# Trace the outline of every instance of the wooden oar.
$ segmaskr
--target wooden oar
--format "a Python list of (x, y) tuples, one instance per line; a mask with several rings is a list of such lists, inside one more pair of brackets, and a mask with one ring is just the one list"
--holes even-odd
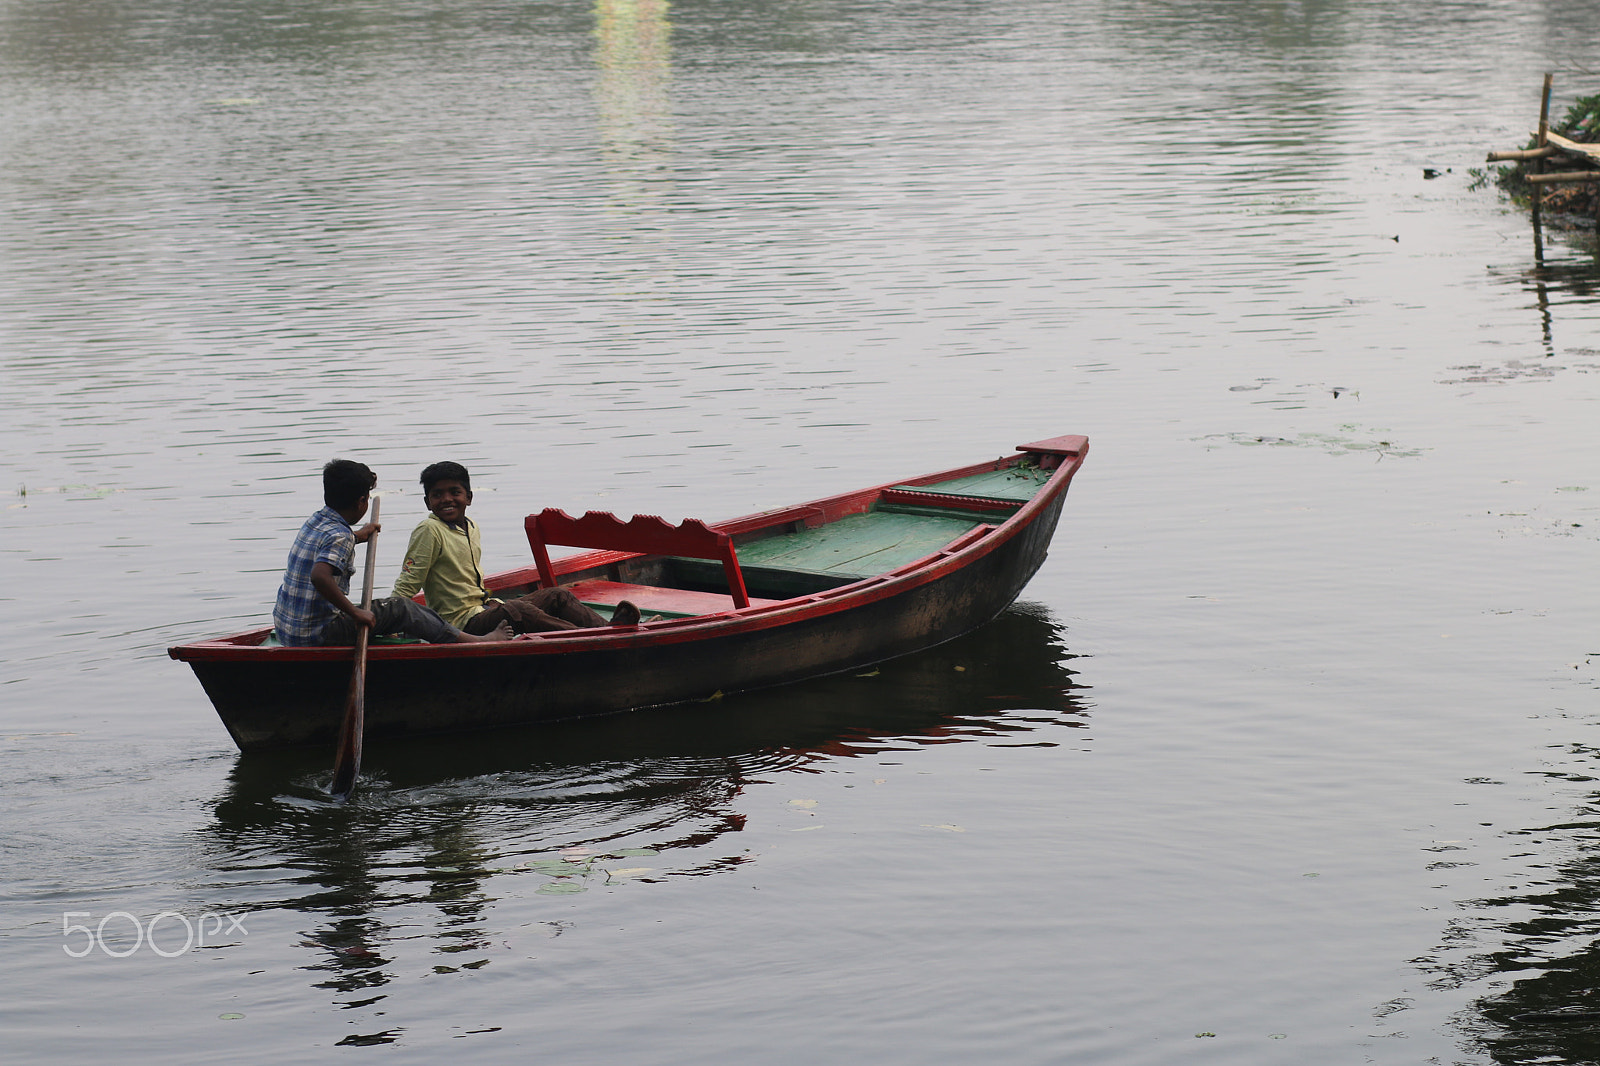
[[(364, 696), (370, 628), (362, 625), (357, 627), (354, 662), (337, 752), (331, 792), (337, 801), (346, 802), (353, 791), (361, 762), (364, 728)], [(375, 566), (375, 544), (378, 534), (375, 530), (367, 541), (361, 605), (362, 609), (370, 612)], [(373, 497), (369, 521), (376, 524), (379, 516), (379, 499)]]

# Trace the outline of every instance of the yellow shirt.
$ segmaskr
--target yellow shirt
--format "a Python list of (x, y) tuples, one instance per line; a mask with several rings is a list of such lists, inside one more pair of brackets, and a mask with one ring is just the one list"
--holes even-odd
[(458, 629), (470, 618), (484, 609), (484, 602), (489, 596), (480, 570), (481, 550), (478, 527), (470, 518), (464, 519), (464, 528), (454, 527), (431, 514), (414, 529), (409, 542), (401, 572), (393, 587), (392, 595), (410, 598), (419, 590), (425, 593), (427, 605)]

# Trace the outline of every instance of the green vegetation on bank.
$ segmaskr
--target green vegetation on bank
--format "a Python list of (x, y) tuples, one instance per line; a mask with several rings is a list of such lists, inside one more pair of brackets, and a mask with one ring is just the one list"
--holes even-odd
[[(1542, 210), (1554, 214), (1595, 218), (1600, 207), (1600, 165), (1591, 157), (1559, 151), (1542, 162), (1544, 172), (1594, 170), (1597, 182), (1580, 182), (1543, 185)], [(1519, 161), (1506, 166), (1474, 168), (1472, 188), (1481, 188), (1492, 182), (1520, 207), (1530, 207), (1535, 186), (1527, 178), (1539, 161)], [(1600, 94), (1577, 98), (1560, 120), (1551, 122), (1549, 127), (1552, 132), (1570, 141), (1585, 144), (1600, 143)], [(1531, 150), (1537, 147), (1537, 138), (1531, 135), (1524, 149)]]

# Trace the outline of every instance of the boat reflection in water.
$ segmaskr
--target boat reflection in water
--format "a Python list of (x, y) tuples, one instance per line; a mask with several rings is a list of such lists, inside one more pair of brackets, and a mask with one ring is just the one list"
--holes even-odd
[(1600, 793), (1587, 804), (1587, 818), (1518, 832), (1532, 845), (1560, 849), (1566, 856), (1524, 893), (1476, 900), (1467, 905), (1497, 930), (1502, 946), (1494, 951), (1478, 953), (1438, 976), (1442, 981), (1489, 983), (1505, 989), (1479, 999), (1463, 1021), (1475, 1050), (1486, 1052), (1496, 1064), (1600, 1063), (1600, 832), (1600, 822), (1592, 816), (1600, 810)]
[(254, 909), (301, 911), (317, 916), (303, 943), (317, 954), (306, 967), (328, 976), (317, 983), (343, 996), (384, 984), (394, 976), (387, 948), (402, 923), (408, 940), (431, 936), (463, 966), (473, 966), (473, 949), (504, 933), (489, 929), (488, 907), (503, 895), (576, 892), (606, 881), (617, 868), (651, 868), (644, 880), (714, 874), (753, 860), (741, 841), (722, 839), (744, 828), (738, 799), (746, 784), (770, 773), (934, 744), (977, 743), (1004, 746), (1053, 746), (1067, 740), (1061, 730), (1085, 727), (1088, 707), (1065, 650), (1063, 629), (1038, 606), (1019, 602), (984, 627), (946, 644), (862, 671), (699, 704), (523, 728), (394, 743), (370, 749), (361, 790), (349, 807), (325, 802), (331, 751), (240, 754), (203, 845), (211, 875), (220, 882), (258, 885)]

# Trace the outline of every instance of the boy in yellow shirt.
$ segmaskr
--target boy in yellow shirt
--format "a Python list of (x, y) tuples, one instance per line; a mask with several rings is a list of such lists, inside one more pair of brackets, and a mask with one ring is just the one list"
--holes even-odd
[(443, 461), (424, 468), (420, 479), (430, 515), (412, 531), (402, 569), (393, 587), (392, 596), (409, 598), (424, 591), (427, 604), (450, 624), (469, 634), (492, 633), (504, 621), (517, 633), (638, 624), (639, 610), (629, 601), (619, 602), (610, 622), (580, 602), (571, 592), (563, 588), (539, 589), (507, 602), (492, 598), (484, 584), (480, 566), (481, 548), (478, 527), (465, 513), (472, 500), (469, 472), (461, 464)]

